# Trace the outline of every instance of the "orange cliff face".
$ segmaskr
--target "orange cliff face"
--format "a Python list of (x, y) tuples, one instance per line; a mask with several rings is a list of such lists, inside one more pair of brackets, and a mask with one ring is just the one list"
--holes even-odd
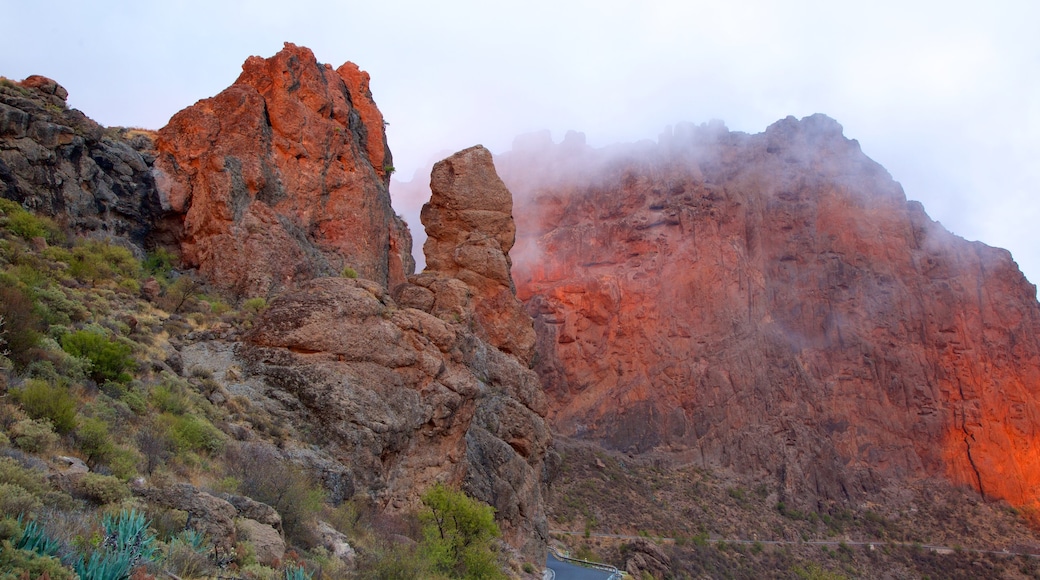
[(519, 145), (495, 162), (516, 198), (517, 246), (513, 253), (518, 294), (534, 317), (538, 336), (537, 368), (553, 402), (550, 414), (558, 431), (629, 451), (670, 450), (706, 466), (728, 467), (748, 475), (775, 481), (783, 495), (847, 501), (865, 498), (889, 481), (942, 476), (1018, 505), (1037, 503), (1040, 493), (1040, 316), (1034, 286), (1023, 277), (1008, 252), (958, 238), (927, 217), (919, 203), (906, 201), (901, 188), (827, 117), (781, 120), (759, 135), (732, 133), (720, 126), (682, 127), (655, 143), (593, 151), (575, 134), (556, 146), (544, 139)]
[(284, 50), (270, 58), (250, 57), (233, 85), (215, 97), (201, 101), (175, 115), (158, 134), (155, 171), (164, 209), (172, 214), (173, 232), (187, 265), (194, 266), (213, 283), (242, 295), (263, 295), (322, 275), (337, 274), (350, 267), (364, 277), (385, 285), (403, 282), (414, 266), (408, 230), (391, 209), (385, 168), (392, 164), (383, 129), (383, 120), (368, 89), (368, 75), (349, 62), (337, 70), (317, 62), (311, 50), (286, 43)]

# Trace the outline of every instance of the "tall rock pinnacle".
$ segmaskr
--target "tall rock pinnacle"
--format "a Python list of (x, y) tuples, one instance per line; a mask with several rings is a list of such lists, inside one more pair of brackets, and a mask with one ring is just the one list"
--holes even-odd
[(474, 296), (475, 321), (479, 335), (493, 345), (526, 361), (530, 361), (533, 354), (534, 334), (529, 317), (516, 297), (511, 272), (512, 263), (508, 253), (515, 241), (515, 226), (512, 214), (512, 195), (497, 175), (490, 152), (482, 146), (476, 146), (459, 152), (435, 164), (431, 176), (431, 200), (422, 208), (421, 219), (428, 235), (424, 248), (427, 264), (426, 271), (458, 279), (470, 288)]
[(310, 50), (287, 43), (284, 49), (271, 58), (250, 57), (233, 85), (215, 97), (201, 101), (175, 115), (158, 134), (156, 172), (160, 195), (185, 261), (213, 283), (241, 295), (262, 295), (319, 276), (338, 274), (348, 268), (385, 286), (401, 282), (414, 266), (410, 256), (410, 235), (390, 206), (387, 169), (392, 165), (380, 115), (368, 88), (368, 75), (349, 62), (336, 70), (318, 63)]

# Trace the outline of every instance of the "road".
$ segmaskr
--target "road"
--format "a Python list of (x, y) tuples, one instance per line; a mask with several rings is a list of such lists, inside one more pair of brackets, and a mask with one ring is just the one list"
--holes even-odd
[(550, 552), (547, 558), (546, 566), (555, 573), (555, 580), (608, 580), (611, 576), (613, 572), (584, 567), (559, 560)]
[[(766, 545), (801, 545), (838, 546), (842, 544), (850, 546), (875, 546), (880, 547), (888, 544), (906, 547), (914, 547), (943, 554), (947, 554), (959, 551), (982, 554), (987, 554), (1009, 556), (1023, 556), (1040, 557), (1040, 553), (1014, 550), (990, 550), (901, 542), (838, 540), (816, 540), (800, 541), (766, 540), (732, 539), (708, 538), (707, 543), (719, 543), (752, 545), (756, 543)], [(670, 542), (675, 542), (674, 538), (660, 537), (649, 537), (629, 535), (591, 533), (586, 537), (595, 537), (617, 539), (649, 539)], [(586, 536), (585, 532), (558, 530), (550, 530), (550, 534)]]

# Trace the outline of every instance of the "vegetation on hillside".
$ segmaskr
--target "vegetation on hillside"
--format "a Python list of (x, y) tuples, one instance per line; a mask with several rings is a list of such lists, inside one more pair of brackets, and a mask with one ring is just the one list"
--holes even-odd
[[(276, 452), (293, 434), (291, 428), (205, 372), (180, 368), (177, 347), (209, 332), (232, 335), (247, 327), (266, 306), (266, 297), (253, 297), (231, 305), (177, 266), (177, 257), (160, 248), (141, 258), (115, 241), (80, 239), (65, 233), (59, 225), (8, 200), (0, 200), (0, 543), (0, 578), (84, 578), (211, 577), (271, 579), (292, 578), (494, 578), (503, 564), (491, 509), (447, 488), (436, 488), (426, 504), (440, 526), (436, 534), (429, 532), (430, 520), (418, 513), (385, 516), (363, 496), (332, 506), (320, 484), (311, 474)], [(160, 488), (180, 481), (214, 493), (241, 494), (278, 510), (287, 550), (279, 561), (259, 562), (255, 547), (241, 535), (232, 549), (221, 548), (222, 538), (205, 537), (195, 517), (145, 501), (133, 486)], [(345, 534), (358, 554), (353, 568), (324, 547), (317, 532), (319, 519)], [(445, 528), (445, 512), (466, 526)], [(69, 468), (80, 460), (88, 469)]]

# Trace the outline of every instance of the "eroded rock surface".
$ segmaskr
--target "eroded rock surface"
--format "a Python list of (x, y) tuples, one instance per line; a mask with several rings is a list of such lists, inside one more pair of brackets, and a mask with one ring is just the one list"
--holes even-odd
[(339, 275), (347, 268), (381, 284), (401, 283), (414, 267), (408, 230), (392, 210), (386, 185), (392, 161), (383, 130), (383, 120), (371, 97), (367, 75), (350, 62), (336, 70), (318, 63), (311, 50), (286, 43), (284, 50), (270, 58), (250, 57), (233, 85), (215, 97), (201, 101), (175, 115), (158, 134), (156, 174), (164, 209), (174, 216), (167, 225), (179, 243), (186, 265), (197, 267), (210, 282), (241, 295), (266, 295), (318, 276)]
[(40, 76), (31, 76), (20, 82), (0, 78), (0, 196), (20, 202), (26, 208), (55, 218), (74, 231), (101, 238), (124, 238), (140, 250), (160, 210), (154, 181), (150, 171), (152, 142), (149, 132), (103, 128), (78, 110), (67, 108), (67, 91), (53, 80)]
[(516, 297), (511, 271), (512, 264), (509, 253), (515, 242), (515, 226), (512, 214), (512, 196), (497, 174), (490, 152), (480, 145), (459, 152), (436, 164), (431, 175), (431, 199), (422, 209), (421, 218), (428, 237), (424, 245), (426, 259), (425, 278), (411, 280), (412, 284), (429, 289), (436, 279), (457, 279), (467, 286), (472, 307), (459, 309), (472, 311), (471, 325), (478, 336), (495, 346), (527, 362), (531, 360), (535, 338), (529, 317)]
[(420, 494), (437, 480), (464, 486), (470, 493), (494, 506), (508, 540), (515, 546), (538, 551), (546, 530), (539, 486), (542, 462), (551, 437), (543, 418), (547, 408), (536, 374), (519, 361), (476, 337), (464, 327), (417, 309), (399, 307), (381, 285), (362, 279), (324, 278), (313, 280), (274, 301), (255, 326), (240, 350), (247, 372), (261, 377), (294, 411), (295, 421), (308, 425), (315, 442), (349, 469), (356, 490), (371, 493), (389, 510), (418, 508)]
[(920, 204), (907, 201), (899, 185), (830, 119), (820, 115), (779, 121), (758, 136), (730, 132), (720, 125), (681, 126), (652, 143), (603, 151), (592, 150), (575, 134), (558, 146), (537, 138), (496, 161), (517, 202), (518, 239), (514, 277), (538, 329), (538, 370), (552, 400), (551, 416), (558, 430), (628, 451), (669, 450), (707, 467), (724, 467), (777, 484), (782, 496), (857, 502), (870, 496), (882, 479), (942, 476), (1015, 504), (1035, 503), (1040, 493), (1040, 315), (1034, 286), (1023, 277), (1008, 252), (958, 238), (928, 218)]

